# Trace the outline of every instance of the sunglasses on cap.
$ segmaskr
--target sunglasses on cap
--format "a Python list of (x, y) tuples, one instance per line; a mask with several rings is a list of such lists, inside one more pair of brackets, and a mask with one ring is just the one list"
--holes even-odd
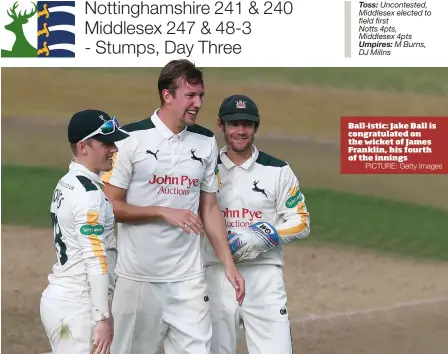
[(107, 135), (111, 134), (115, 132), (115, 130), (119, 128), (119, 123), (117, 119), (118, 118), (112, 117), (110, 120), (106, 121), (96, 130), (79, 141), (84, 141), (94, 136), (99, 134), (103, 135)]

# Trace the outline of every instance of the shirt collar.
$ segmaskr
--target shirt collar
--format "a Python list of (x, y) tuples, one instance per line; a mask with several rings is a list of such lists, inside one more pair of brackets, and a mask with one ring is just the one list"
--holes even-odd
[(160, 108), (155, 110), (155, 111), (151, 117), (151, 119), (154, 125), (166, 140), (167, 140), (171, 139), (174, 135), (178, 135), (179, 137), (186, 131), (187, 127), (185, 127), (183, 131), (179, 134), (175, 134), (163, 123), (158, 115)]
[(100, 176), (86, 168), (85, 166), (72, 160), (69, 166), (69, 171), (79, 175), (79, 174), (83, 175), (87, 177), (91, 180), (100, 185), (104, 185), (100, 178)]
[[(259, 152), (255, 145), (252, 145), (252, 154), (250, 158), (245, 161), (242, 165), (238, 166), (246, 170), (248, 170), (257, 159), (259, 154)], [(224, 146), (220, 151), (220, 153), (219, 153), (221, 161), (226, 168), (226, 169), (230, 169), (236, 166), (230, 158), (226, 155), (227, 150), (227, 146)]]

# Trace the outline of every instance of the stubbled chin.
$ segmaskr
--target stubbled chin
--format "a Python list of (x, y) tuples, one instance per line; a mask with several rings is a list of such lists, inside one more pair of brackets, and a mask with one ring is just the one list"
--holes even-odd
[(233, 141), (233, 144), (232, 144), (235, 151), (241, 152), (247, 150), (249, 146), (249, 142), (246, 140), (242, 141)]

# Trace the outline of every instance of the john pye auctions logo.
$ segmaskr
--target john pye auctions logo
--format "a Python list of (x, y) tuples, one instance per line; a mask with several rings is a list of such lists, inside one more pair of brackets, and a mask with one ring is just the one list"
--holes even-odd
[[(227, 208), (220, 211), (225, 219), (226, 225), (228, 228), (247, 227), (251, 224), (262, 218), (262, 211), (258, 210), (252, 210), (245, 208), (237, 209), (233, 209)], [(230, 220), (232, 219), (238, 219), (236, 220)]]
[(259, 219), (263, 216), (261, 211), (254, 211), (246, 208), (236, 209), (231, 209), (227, 208), (221, 211), (225, 219), (226, 218), (240, 218), (249, 219), (249, 221), (254, 221), (255, 219)]
[[(170, 175), (160, 176), (154, 175), (152, 179), (147, 183), (157, 185), (162, 185), (158, 193), (166, 194), (181, 195), (188, 195), (190, 191), (191, 187), (198, 187), (200, 183), (199, 179), (195, 178), (191, 178), (185, 175), (179, 176), (168, 176)], [(169, 185), (176, 186), (174, 187), (166, 187)]]

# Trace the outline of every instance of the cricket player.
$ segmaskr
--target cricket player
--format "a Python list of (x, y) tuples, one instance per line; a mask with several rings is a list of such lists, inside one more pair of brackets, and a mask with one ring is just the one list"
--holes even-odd
[(99, 173), (112, 169), (112, 158), (117, 149), (115, 143), (128, 137), (127, 133), (119, 129), (117, 120), (100, 110), (84, 110), (73, 115), (68, 126), (68, 139), (71, 145), (73, 158), (69, 166), (69, 171), (58, 182), (51, 198), (50, 214), (54, 232), (54, 242), (58, 259), (48, 277), (49, 284), (43, 292), (40, 307), (41, 319), (52, 348), (52, 354), (87, 354), (91, 353), (108, 354), (113, 336), (113, 320), (109, 308), (109, 294), (114, 290), (113, 271), (116, 261), (116, 243), (114, 233), (114, 218), (112, 206), (103, 193)]
[(245, 284), (235, 265), (228, 245), (226, 228), (217, 202), (216, 193), (218, 189), (216, 172), (218, 151), (216, 140), (212, 131), (195, 124), (203, 101), (204, 87), (202, 72), (187, 60), (172, 60), (162, 69), (157, 83), (161, 105), (149, 118), (122, 127), (131, 134), (119, 147), (112, 171), (101, 176), (105, 184), (104, 190), (113, 204), (118, 226), (118, 257), (116, 271), (116, 285), (112, 306), (114, 315), (115, 335), (111, 350), (111, 354), (155, 354), (163, 341), (165, 353), (202, 354), (209, 353), (211, 334), (210, 302), (205, 282), (199, 235), (205, 230), (219, 262), (223, 267), (223, 273), (235, 293), (232, 297), (236, 305), (243, 303)]
[(257, 149), (253, 144), (260, 122), (258, 107), (249, 97), (242, 95), (233, 95), (223, 101), (219, 110), (218, 126), (223, 133), (226, 145), (220, 150), (218, 163), (220, 180), (218, 200), (229, 234), (229, 243), (240, 271), (246, 282), (247, 295), (241, 308), (234, 303), (229, 286), (223, 281), (224, 273), (209, 242), (205, 239), (203, 251), (206, 270), (206, 280), (210, 299), (213, 329), (211, 354), (235, 354), (240, 337), (240, 323), (245, 331), (249, 354), (285, 354), (292, 353), (292, 342), (287, 307), (287, 297), (283, 275), (283, 246), (306, 237), (310, 234), (310, 219), (305, 203), (305, 198), (300, 189), (298, 180), (291, 168), (287, 163)]

